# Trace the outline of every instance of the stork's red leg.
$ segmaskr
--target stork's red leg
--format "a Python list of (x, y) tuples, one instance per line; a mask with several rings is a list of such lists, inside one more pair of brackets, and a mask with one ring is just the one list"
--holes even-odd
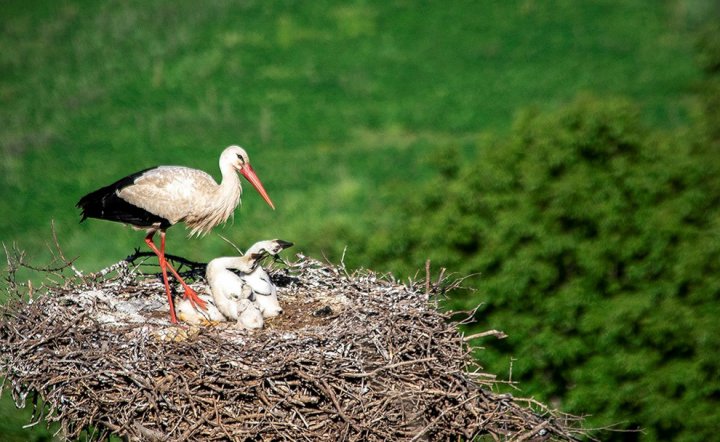
[[(164, 246), (162, 251), (157, 249), (152, 239), (154, 235), (153, 231), (146, 236), (145, 241), (150, 248), (157, 255), (161, 269), (166, 292), (169, 304), (171, 323), (177, 323), (173, 300), (168, 280), (167, 271), (168, 264), (164, 255)], [(162, 232), (162, 237), (164, 240), (164, 232)]]
[(200, 298), (195, 290), (188, 286), (169, 262), (166, 262), (167, 267), (183, 287), (185, 291), (184, 294), (185, 298), (189, 300), (194, 307), (199, 307), (204, 310), (207, 310), (206, 302)]
[[(180, 283), (183, 287), (185, 291), (184, 295), (191, 303), (195, 308), (199, 307), (204, 310), (207, 310), (206, 302), (199, 298), (196, 292), (190, 287), (184, 281), (170, 263), (166, 261), (166, 266)], [(160, 249), (164, 257), (165, 243), (165, 232), (161, 230), (161, 244)]]

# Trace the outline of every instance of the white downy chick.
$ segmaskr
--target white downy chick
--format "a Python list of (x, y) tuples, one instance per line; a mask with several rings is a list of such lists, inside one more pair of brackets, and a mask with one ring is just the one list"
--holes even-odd
[(226, 320), (223, 314), (218, 309), (214, 303), (212, 297), (204, 293), (198, 295), (198, 297), (206, 302), (206, 306), (207, 310), (197, 309), (193, 306), (188, 298), (184, 298), (175, 305), (177, 316), (180, 321), (195, 325), (207, 325), (216, 322), (223, 322)]
[(239, 300), (236, 302), (238, 313), (237, 325), (246, 329), (261, 329), (264, 325), (263, 315), (257, 306), (250, 300), (248, 298)]
[(259, 308), (264, 318), (274, 317), (280, 315), (283, 311), (277, 299), (277, 288), (272, 282), (269, 275), (259, 263), (266, 257), (272, 255), (277, 255), (283, 250), (293, 245), (293, 243), (277, 239), (257, 242), (248, 249), (243, 257), (249, 257), (247, 262), (252, 265), (253, 269), (251, 272), (245, 272), (241, 277), (247, 285), (251, 287), (252, 291), (251, 298)]
[(248, 329), (258, 329), (263, 327), (264, 323), (262, 314), (256, 305), (251, 301), (252, 290), (241, 277), (234, 273), (230, 268), (238, 269), (242, 272), (252, 272), (256, 259), (246, 255), (239, 257), (222, 257), (214, 259), (207, 266), (206, 275), (215, 305), (221, 314), (228, 319), (237, 321), (238, 326)]
[[(218, 309), (224, 316), (230, 319), (238, 320), (244, 310), (248, 318), (252, 311), (238, 301), (249, 300), (261, 313), (264, 318), (273, 317), (283, 313), (277, 299), (277, 291), (268, 274), (259, 264), (266, 256), (275, 255), (294, 244), (289, 242), (277, 239), (261, 241), (251, 246), (243, 256), (235, 257), (222, 257), (214, 259), (208, 264), (206, 274), (213, 298)], [(245, 324), (247, 329), (249, 324)]]

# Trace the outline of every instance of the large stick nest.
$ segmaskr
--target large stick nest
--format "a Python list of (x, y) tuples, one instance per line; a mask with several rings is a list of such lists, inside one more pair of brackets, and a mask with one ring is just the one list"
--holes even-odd
[[(131, 440), (447, 440), (484, 434), (510, 440), (572, 439), (578, 434), (577, 421), (532, 401), (497, 393), (495, 377), (479, 370), (470, 354), (471, 349), (450, 315), (437, 311), (437, 297), (413, 282), (404, 286), (390, 277), (363, 270), (348, 274), (343, 266), (328, 265), (299, 255), (298, 261), (274, 266), (271, 272), (285, 314), (266, 322), (265, 329), (251, 333), (228, 323), (205, 327), (171, 326), (162, 285), (156, 274), (144, 275), (130, 258), (93, 277), (75, 277), (44, 287), (41, 295), (26, 292), (3, 307), (0, 318), (0, 371), (18, 407), (32, 402), (37, 420), (60, 423), (60, 436), (73, 440), (85, 431), (102, 440), (112, 433)], [(198, 269), (190, 269), (198, 277), (193, 286), (200, 291), (208, 289)], [(13, 282), (10, 291), (20, 291)]]

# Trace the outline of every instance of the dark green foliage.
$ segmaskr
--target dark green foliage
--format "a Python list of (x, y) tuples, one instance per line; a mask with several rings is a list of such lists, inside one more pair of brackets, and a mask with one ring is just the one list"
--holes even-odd
[(704, 133), (708, 137), (707, 142), (715, 144), (715, 149), (720, 151), (720, 21), (712, 20), (700, 32), (697, 41), (697, 57), (698, 63), (706, 75), (705, 80), (700, 84), (698, 92), (701, 103), (700, 119), (703, 124)]
[(713, 21), (705, 25), (699, 33), (696, 46), (698, 63), (703, 70), (710, 76), (720, 74), (720, 23)]
[[(479, 300), (485, 302), (477, 313), (478, 329), (497, 328), (510, 332), (510, 339), (487, 346), (480, 361), (494, 373), (508, 372), (510, 359), (515, 358), (512, 374), (524, 390), (547, 400), (557, 400), (566, 411), (591, 414), (594, 424), (620, 423), (622, 428), (644, 427), (650, 439), (698, 440), (716, 435), (710, 422), (720, 420), (717, 401), (720, 396), (720, 325), (720, 183), (720, 156), (705, 144), (696, 142), (692, 133), (683, 136), (644, 129), (637, 108), (623, 100), (584, 97), (553, 113), (525, 112), (517, 118), (510, 137), (505, 141), (482, 143), (474, 160), (436, 184), (410, 210), (417, 214), (406, 249), (431, 258), (435, 263), (466, 274), (479, 273), (471, 282), (480, 290), (475, 298), (452, 298), (453, 308), (471, 308)], [(447, 187), (449, 195), (443, 196), (436, 187)]]

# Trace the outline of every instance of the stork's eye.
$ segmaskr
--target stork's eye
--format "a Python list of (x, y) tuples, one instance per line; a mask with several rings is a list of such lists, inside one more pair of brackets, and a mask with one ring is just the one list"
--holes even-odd
[(237, 154), (238, 159), (239, 159), (242, 164), (245, 164), (246, 162), (242, 155), (241, 154)]

